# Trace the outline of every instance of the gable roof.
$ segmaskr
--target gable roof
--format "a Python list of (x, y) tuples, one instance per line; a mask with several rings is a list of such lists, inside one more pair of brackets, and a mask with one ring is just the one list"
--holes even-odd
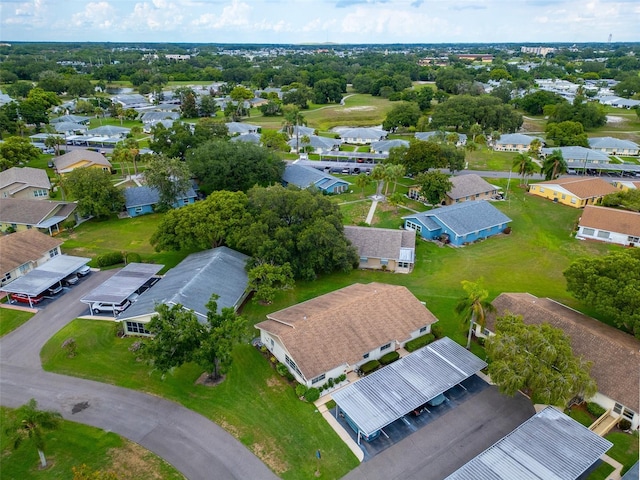
[[(154, 205), (158, 203), (160, 195), (157, 189), (146, 186), (140, 186), (136, 187), (132, 187), (124, 189), (125, 203), (126, 208), (130, 208), (139, 206)], [(189, 188), (186, 193), (176, 198), (176, 201), (185, 198), (194, 198), (197, 196), (193, 189)]]
[(466, 174), (464, 175), (450, 177), (450, 180), (453, 185), (452, 189), (447, 194), (447, 196), (454, 200), (493, 191), (497, 191), (498, 187), (492, 185), (476, 174)]
[(180, 114), (177, 112), (155, 111), (149, 111), (151, 112), (146, 112), (142, 115), (140, 119), (143, 123), (154, 122), (158, 122), (164, 120), (176, 120), (180, 118)]
[(608, 182), (600, 178), (576, 178), (566, 177), (537, 183), (537, 185), (547, 186), (550, 188), (559, 187), (565, 190), (579, 198), (584, 199), (598, 197), (619, 191)]
[(76, 150), (73, 150), (54, 159), (54, 163), (57, 171), (63, 173), (70, 167), (79, 162), (84, 161), (89, 162), (84, 167), (95, 165), (99, 165), (110, 168), (111, 166), (110, 162), (101, 153), (89, 150), (80, 149)]
[[(310, 136), (315, 134), (315, 130), (314, 128), (301, 125), (297, 125), (299, 126), (293, 126), (291, 135), (291, 139), (296, 137), (296, 132), (298, 132), (299, 137), (306, 136), (304, 135)], [(288, 133), (286, 127), (282, 127), (279, 131), (284, 133)]]
[(568, 146), (564, 147), (542, 148), (540, 152), (544, 155), (552, 154), (556, 150), (560, 150), (564, 160), (569, 161), (575, 160), (580, 161), (588, 161), (591, 163), (596, 162), (609, 162), (610, 158), (605, 153), (580, 146)]
[(73, 122), (60, 122), (53, 125), (56, 132), (60, 133), (65, 132), (87, 131), (88, 128), (87, 125), (82, 124)]
[(415, 255), (415, 245), (416, 235), (415, 230), (408, 230), (376, 228), (355, 226), (345, 226), (344, 231), (345, 237), (357, 248), (360, 257), (375, 258), (382, 258), (405, 262), (413, 263)]
[(343, 130), (338, 133), (342, 139), (349, 138), (358, 138), (367, 139), (378, 140), (385, 137), (388, 133), (387, 131), (377, 128), (372, 128), (359, 127), (355, 128), (348, 128)]
[(288, 184), (292, 184), (304, 189), (314, 185), (321, 189), (326, 189), (337, 183), (343, 183), (349, 185), (350, 183), (323, 172), (315, 168), (304, 165), (290, 164), (285, 167), (282, 179)]
[(540, 137), (534, 137), (518, 133), (514, 133), (512, 134), (502, 134), (499, 139), (498, 139), (493, 142), (497, 145), (508, 145), (512, 144), (519, 145), (530, 145), (533, 140), (537, 139), (544, 143), (544, 140)]
[(409, 141), (401, 139), (393, 139), (387, 140), (375, 141), (371, 143), (371, 149), (375, 151), (385, 152), (389, 152), (391, 148), (402, 147), (406, 147), (408, 148), (410, 144)]
[(403, 219), (410, 218), (416, 218), (431, 230), (429, 226), (435, 224), (439, 227), (438, 223), (445, 225), (458, 236), (462, 236), (506, 223), (511, 222), (512, 220), (488, 202), (484, 200), (477, 201), (467, 201), (438, 208), (428, 211), (403, 217)]
[(579, 222), (579, 226), (591, 228), (640, 237), (640, 212), (635, 212), (598, 206), (586, 205)]
[(230, 134), (241, 134), (257, 132), (260, 128), (260, 126), (247, 123), (237, 122), (228, 122), (224, 124), (226, 125)]
[[(422, 141), (427, 141), (431, 138), (441, 133), (442, 132), (436, 131), (431, 131), (427, 132), (416, 132), (414, 135), (415, 138)], [(444, 131), (445, 137), (450, 134), (455, 133), (459, 136), (459, 142), (466, 143), (467, 139), (468, 138), (466, 134), (456, 132)]]
[(244, 142), (256, 144), (261, 144), (261, 135), (257, 133), (246, 133), (231, 137), (230, 142)]
[(0, 273), (3, 274), (12, 270), (27, 262), (37, 260), (46, 253), (62, 244), (62, 241), (33, 229), (22, 231), (0, 236)]
[(89, 122), (91, 118), (86, 116), (72, 115), (63, 115), (56, 118), (51, 119), (50, 123), (54, 124), (66, 122), (70, 122), (78, 124), (83, 124)]
[(362, 355), (394, 340), (402, 341), (407, 340), (411, 332), (436, 322), (437, 318), (405, 287), (372, 282), (368, 284), (357, 283), (267, 315), (268, 320), (258, 323), (256, 327), (280, 338), (306, 379), (311, 379), (344, 363), (353, 365), (362, 360)]
[(127, 319), (154, 313), (156, 304), (180, 304), (196, 313), (200, 319), (205, 318), (207, 310), (206, 306), (213, 292), (219, 296), (217, 301), (218, 311), (226, 307), (236, 308), (243, 297), (247, 288), (248, 278), (245, 268), (248, 256), (227, 247), (219, 247), (189, 255), (151, 288), (143, 293), (131, 307), (121, 314), (120, 318)]
[(58, 223), (67, 218), (75, 209), (77, 205), (71, 202), (67, 202), (46, 200), (40, 200), (5, 198), (0, 198), (0, 221), (6, 223), (12, 223), (26, 225), (39, 226), (46, 220), (50, 218), (56, 218)]
[(330, 150), (335, 147), (340, 145), (343, 141), (340, 139), (336, 139), (314, 135), (307, 135), (310, 141), (306, 142), (302, 141), (302, 136), (298, 138), (294, 136), (286, 143), (293, 148), (295, 148), (297, 143), (299, 147), (311, 146), (315, 149), (321, 148), (322, 149)]
[(131, 130), (130, 128), (111, 125), (104, 125), (87, 131), (88, 134), (102, 136), (116, 136), (128, 134)]
[(0, 190), (13, 185), (13, 187), (8, 194), (12, 195), (28, 187), (45, 189), (47, 190), (51, 189), (51, 184), (46, 171), (42, 169), (27, 167), (13, 167), (1, 172), (0, 173)]
[(507, 312), (522, 316), (525, 324), (538, 324), (547, 323), (562, 330), (569, 336), (573, 352), (592, 362), (591, 375), (597, 384), (599, 392), (632, 409), (636, 412), (640, 411), (640, 393), (638, 389), (640, 382), (640, 342), (632, 336), (547, 298), (539, 298), (527, 293), (503, 293), (492, 302), (496, 309), (496, 314), (488, 314), (486, 326), (490, 330), (495, 332), (495, 318)]
[(589, 144), (591, 148), (605, 148), (626, 149), (637, 150), (640, 146), (634, 142), (627, 140), (618, 139), (613, 137), (593, 137), (588, 139)]

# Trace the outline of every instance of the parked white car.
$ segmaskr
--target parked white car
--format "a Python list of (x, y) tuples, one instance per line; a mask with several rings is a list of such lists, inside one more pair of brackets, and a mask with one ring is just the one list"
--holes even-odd
[(119, 313), (125, 310), (131, 303), (129, 300), (125, 300), (125, 301), (119, 304), (111, 304), (96, 302), (91, 305), (91, 310), (95, 313), (100, 313), (104, 312), (109, 313)]

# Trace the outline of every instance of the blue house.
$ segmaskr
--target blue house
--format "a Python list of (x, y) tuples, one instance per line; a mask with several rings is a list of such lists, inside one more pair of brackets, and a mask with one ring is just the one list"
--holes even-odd
[[(144, 186), (128, 188), (124, 190), (125, 200), (125, 207), (130, 217), (134, 217), (149, 213), (153, 213), (154, 207), (159, 201), (159, 192), (155, 189)], [(192, 187), (181, 198), (177, 198), (172, 206), (175, 208), (194, 203), (197, 196)]]
[(350, 183), (319, 170), (315, 168), (303, 165), (293, 164), (285, 166), (285, 171), (282, 178), (282, 182), (284, 186), (291, 184), (295, 185), (302, 189), (308, 188), (313, 186), (326, 193), (341, 193), (348, 190)]
[(405, 228), (416, 230), (424, 239), (432, 240), (446, 236), (451, 244), (458, 246), (495, 235), (502, 232), (512, 220), (487, 201), (469, 201), (438, 208), (428, 211), (403, 217)]

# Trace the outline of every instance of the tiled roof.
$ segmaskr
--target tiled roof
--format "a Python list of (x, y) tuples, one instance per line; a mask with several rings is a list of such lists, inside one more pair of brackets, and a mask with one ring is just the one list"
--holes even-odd
[(55, 124), (59, 123), (70, 122), (79, 124), (88, 123), (91, 119), (90, 117), (75, 115), (63, 115), (52, 119), (49, 123)]
[(600, 178), (575, 178), (568, 177), (539, 183), (536, 185), (541, 185), (550, 188), (557, 186), (564, 189), (581, 199), (585, 199), (603, 196), (618, 191), (615, 187), (606, 181)]
[(605, 148), (626, 149), (637, 150), (639, 147), (639, 145), (631, 141), (627, 140), (623, 140), (611, 137), (593, 137), (588, 140), (591, 148)]
[(93, 135), (104, 136), (115, 136), (124, 135), (129, 133), (131, 129), (126, 127), (122, 127), (111, 125), (104, 125), (90, 130), (86, 133)]
[(0, 221), (6, 223), (12, 223), (26, 225), (37, 225), (41, 223), (48, 217), (52, 215), (68, 217), (76, 207), (76, 203), (46, 200), (17, 199), (11, 198), (0, 198)]
[(180, 118), (180, 114), (177, 112), (162, 112), (154, 111), (152, 112), (145, 112), (140, 119), (143, 123), (150, 122), (165, 120), (169, 119), (170, 120), (175, 120)]
[[(344, 233), (347, 239), (358, 249), (358, 253), (360, 257), (374, 258), (383, 258), (400, 261), (401, 253), (401, 249), (406, 248), (415, 251), (415, 230), (408, 230), (376, 228), (355, 226), (344, 226)], [(412, 254), (411, 259), (401, 261), (415, 261)]]
[(32, 187), (50, 190), (51, 186), (46, 170), (28, 167), (13, 167), (1, 172), (0, 173), (0, 190), (13, 185), (11, 192), (13, 194), (25, 188)]
[(592, 363), (591, 376), (597, 383), (598, 391), (632, 409), (636, 412), (640, 412), (640, 392), (638, 388), (640, 384), (640, 342), (632, 336), (547, 298), (539, 298), (527, 293), (503, 293), (492, 302), (498, 312), (488, 315), (486, 326), (490, 330), (495, 332), (495, 317), (504, 315), (506, 311), (521, 316), (526, 324), (538, 324), (547, 323), (564, 331), (570, 338), (573, 353), (581, 356)]
[(237, 122), (229, 122), (224, 125), (226, 125), (230, 134), (240, 134), (256, 132), (259, 130), (260, 126), (247, 123)]
[(22, 231), (0, 236), (0, 274), (6, 273), (20, 266), (27, 262), (37, 260), (51, 250), (61, 245), (62, 241), (33, 229)]
[(362, 355), (394, 340), (405, 341), (413, 331), (436, 322), (437, 318), (405, 287), (378, 283), (362, 284), (358, 283), (267, 315), (268, 320), (259, 323), (255, 326), (279, 337), (305, 377), (309, 379), (345, 363), (353, 365), (362, 360)]
[(584, 211), (580, 219), (579, 226), (591, 228), (640, 237), (640, 212), (635, 212), (598, 206), (586, 205)]
[(230, 142), (245, 142), (255, 144), (261, 144), (261, 135), (257, 133), (245, 133), (230, 138)]
[(453, 185), (452, 189), (447, 194), (447, 196), (454, 200), (467, 197), (494, 191), (498, 191), (498, 188), (490, 184), (478, 175), (474, 174), (467, 174), (451, 177), (450, 180)]
[(345, 181), (309, 166), (293, 164), (288, 164), (285, 169), (282, 180), (288, 184), (292, 184), (302, 188), (307, 188), (312, 185), (316, 185), (319, 188), (325, 189), (338, 182), (350, 184)]
[(58, 172), (63, 172), (71, 166), (79, 162), (84, 161), (88, 161), (88, 164), (84, 166), (97, 165), (101, 165), (105, 167), (111, 167), (110, 163), (105, 156), (97, 152), (89, 150), (80, 149), (76, 150), (73, 150), (54, 159), (55, 166)]

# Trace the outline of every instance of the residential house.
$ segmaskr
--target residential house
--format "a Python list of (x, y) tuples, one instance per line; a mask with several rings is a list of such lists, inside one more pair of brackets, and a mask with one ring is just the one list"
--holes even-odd
[(75, 220), (73, 214), (77, 206), (75, 203), (58, 201), (10, 198), (0, 198), (0, 230), (5, 231), (8, 229), (14, 231), (19, 231), (33, 228), (42, 229), (49, 232), (50, 235), (54, 230), (59, 231), (59, 225), (65, 221), (70, 217)]
[(122, 94), (115, 96), (111, 97), (111, 101), (115, 103), (119, 103), (124, 109), (131, 109), (142, 108), (147, 107), (151, 105), (147, 98), (145, 96), (138, 94)]
[(539, 298), (527, 293), (502, 293), (492, 303), (496, 309), (496, 314), (489, 314), (483, 332), (476, 326), (476, 335), (485, 337), (495, 332), (495, 318), (509, 313), (521, 316), (526, 324), (538, 324), (547, 323), (562, 330), (569, 337), (573, 353), (592, 363), (590, 374), (598, 386), (598, 392), (591, 400), (610, 410), (613, 417), (624, 417), (632, 422), (632, 429), (636, 430), (639, 424), (640, 400), (640, 342), (635, 337), (585, 315), (575, 310), (548, 298)]
[(630, 109), (640, 105), (640, 101), (638, 100), (629, 99), (615, 96), (604, 96), (599, 98), (598, 97), (599, 102), (604, 105), (609, 105), (615, 108), (619, 108)]
[(597, 203), (606, 195), (618, 191), (614, 186), (601, 178), (583, 177), (578, 178), (568, 177), (542, 182), (529, 185), (529, 193), (566, 205), (576, 208), (581, 208), (587, 205), (592, 205)]
[(620, 181), (614, 181), (613, 184), (616, 188), (620, 190), (625, 191), (636, 189), (640, 189), (640, 180), (636, 181), (630, 181), (622, 180)]
[(291, 128), (291, 132), (289, 132), (287, 127), (283, 127), (278, 132), (290, 134), (290, 139), (295, 139), (296, 137), (301, 138), (304, 136), (309, 136), (316, 135), (316, 129), (302, 125), (296, 125)]
[(163, 120), (171, 120), (172, 122), (180, 118), (180, 114), (177, 112), (155, 111), (150, 111), (142, 114), (140, 119), (144, 125), (152, 125)]
[(480, 61), (483, 63), (490, 63), (494, 60), (494, 56), (491, 54), (482, 54), (470, 53), (468, 54), (455, 54), (456, 57), (461, 60)]
[(591, 149), (597, 151), (610, 155), (636, 156), (640, 154), (640, 146), (634, 142), (627, 140), (623, 140), (611, 137), (593, 137), (588, 140)]
[[(499, 193), (499, 188), (489, 183), (477, 174), (465, 174), (452, 177), (449, 178), (453, 186), (447, 193), (443, 204), (448, 205), (474, 200), (489, 200), (496, 197)], [(420, 185), (409, 186), (408, 197), (414, 200), (424, 202), (425, 200), (420, 194)]]
[(467, 201), (403, 217), (405, 229), (416, 230), (423, 239), (430, 240), (439, 240), (456, 246), (460, 246), (496, 235), (505, 231), (512, 220), (486, 200)]
[(534, 137), (518, 133), (514, 133), (512, 134), (503, 134), (497, 139), (493, 141), (493, 150), (498, 151), (517, 152), (524, 153), (529, 151), (530, 145), (534, 140), (539, 140), (543, 146), (544, 140), (540, 137)]
[(312, 167), (295, 164), (288, 164), (285, 169), (282, 179), (283, 186), (292, 184), (302, 189), (314, 187), (326, 193), (342, 193), (348, 190), (350, 183), (346, 181)]
[(404, 147), (408, 148), (410, 143), (406, 140), (398, 139), (394, 139), (390, 140), (384, 140), (371, 143), (371, 153), (386, 154), (388, 155), (391, 148)]
[(365, 284), (357, 283), (267, 315), (267, 320), (256, 324), (262, 342), (279, 361), (286, 365), (297, 381), (309, 387), (319, 387), (331, 379), (356, 369), (363, 364), (404, 346), (408, 340), (430, 333), (431, 325), (438, 320), (406, 287), (375, 283)]
[(35, 229), (31, 229), (0, 236), (0, 286), (6, 285), (17, 278), (24, 275), (33, 269), (47, 262), (49, 259), (61, 254), (60, 246), (63, 242), (60, 240), (39, 232)]
[(233, 136), (234, 135), (240, 135), (250, 133), (259, 133), (261, 127), (260, 126), (247, 123), (237, 122), (228, 122), (224, 125), (226, 125), (228, 129), (229, 135)]
[[(133, 187), (124, 189), (125, 203), (125, 208), (130, 217), (134, 217), (145, 214), (153, 213), (154, 207), (159, 201), (160, 196), (158, 190), (145, 186)], [(189, 190), (178, 198), (176, 198), (174, 203), (172, 204), (173, 208), (177, 208), (194, 203), (197, 197), (197, 193), (190, 187)]]
[(324, 154), (329, 152), (338, 151), (342, 141), (338, 139), (313, 135), (307, 135), (308, 141), (305, 141), (304, 137), (292, 137), (287, 143), (291, 148), (292, 152), (298, 153), (303, 150), (311, 153)]
[(359, 145), (369, 144), (386, 139), (388, 132), (384, 130), (376, 128), (363, 128), (359, 127), (357, 128), (348, 128), (338, 132), (342, 141), (349, 144), (361, 144)]
[(131, 130), (130, 128), (111, 125), (105, 125), (88, 130), (87, 134), (96, 137), (121, 138), (119, 139), (125, 138), (129, 134)]
[(247, 134), (242, 134), (231, 137), (230, 140), (232, 142), (242, 142), (255, 144), (260, 145), (262, 141), (260, 133), (245, 133)]
[(66, 136), (79, 135), (83, 135), (89, 130), (87, 125), (71, 122), (61, 122), (53, 124), (53, 128), (55, 129), (56, 133)]
[(90, 123), (91, 117), (76, 115), (60, 115), (62, 116), (51, 119), (50, 123), (53, 124), (64, 123), (69, 122), (83, 125), (87, 125)]
[(626, 246), (631, 246), (640, 247), (640, 212), (636, 212), (618, 209), (608, 208), (599, 206), (587, 205), (579, 221), (579, 226), (576, 238), (596, 240), (610, 243), (614, 243)]
[(579, 146), (569, 146), (565, 147), (542, 148), (540, 153), (542, 158), (544, 158), (548, 155), (552, 154), (555, 150), (559, 150), (562, 154), (563, 158), (566, 162), (569, 169), (586, 168), (591, 164), (607, 164), (610, 162), (610, 158), (603, 152)]
[(429, 131), (427, 132), (416, 132), (413, 136), (417, 139), (423, 141), (437, 140), (446, 141), (448, 136), (453, 134), (457, 135), (456, 146), (460, 147), (465, 145), (467, 141), (467, 135), (462, 133), (442, 131)]
[(344, 235), (357, 249), (360, 260), (359, 268), (368, 269), (380, 269), (392, 272), (403, 273), (411, 273), (415, 260), (415, 244), (416, 236), (414, 230), (405, 230), (350, 226), (344, 226)]
[(46, 170), (28, 167), (13, 167), (1, 172), (0, 173), (0, 197), (5, 198), (28, 199), (48, 199), (51, 186)]
[(248, 276), (245, 268), (249, 257), (225, 246), (190, 254), (175, 267), (170, 270), (151, 288), (142, 293), (134, 303), (118, 317), (118, 321), (122, 321), (125, 333), (149, 335), (145, 327), (155, 314), (155, 308), (157, 304), (181, 305), (185, 308), (193, 311), (201, 323), (207, 322), (207, 305), (213, 293), (218, 295), (217, 303), (218, 313), (225, 307), (237, 310), (248, 296)]
[(78, 168), (98, 168), (110, 172), (111, 170), (111, 164), (103, 154), (89, 150), (80, 149), (76, 150), (73, 150), (54, 159), (54, 165), (57, 172), (61, 174), (66, 174)]

